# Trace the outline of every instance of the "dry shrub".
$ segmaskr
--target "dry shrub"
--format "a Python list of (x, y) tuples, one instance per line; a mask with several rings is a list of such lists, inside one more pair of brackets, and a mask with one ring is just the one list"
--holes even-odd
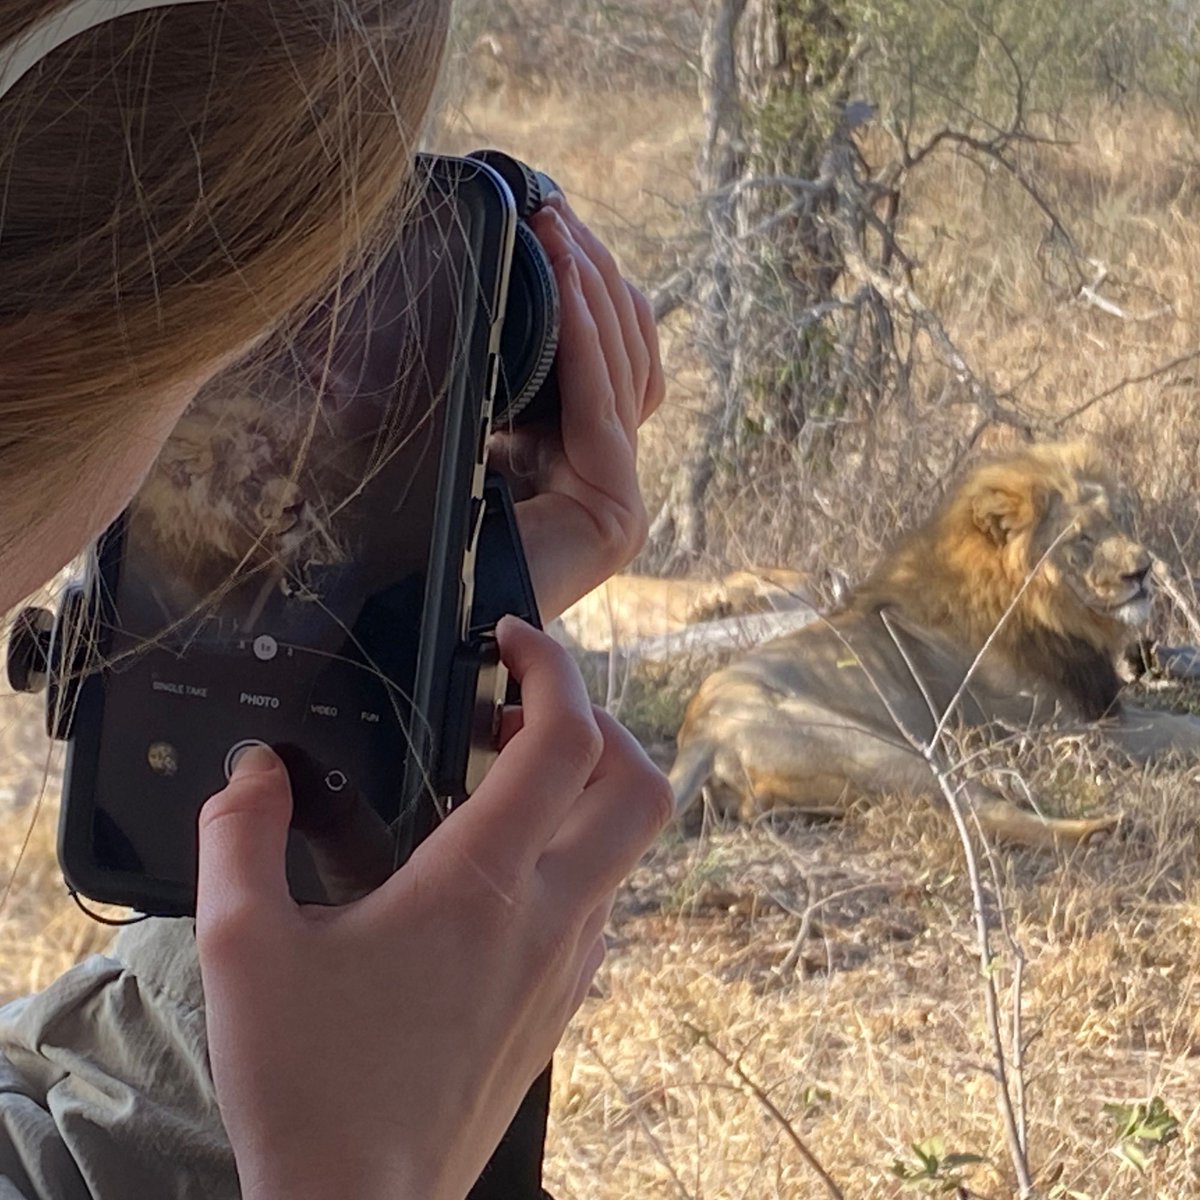
[[(1200, 163), (1185, 121), (1145, 102), (1119, 109), (1097, 105), (1077, 113), (1061, 145), (1024, 147), (1018, 164), (1066, 224), (1078, 248), (1073, 254), (1052, 233), (1048, 218), (1009, 173), (948, 149), (926, 161), (906, 182), (898, 237), (915, 262), (914, 285), (981, 378), (1045, 436), (1088, 436), (1102, 442), (1116, 471), (1144, 498), (1142, 533), (1184, 578), (1196, 560), (1198, 462), (1193, 451), (1200, 428), (1193, 392), (1200, 370), (1200, 319), (1192, 282), (1200, 272)], [(847, 412), (836, 424), (831, 447), (814, 453), (812, 444), (760, 446), (744, 461), (719, 464), (710, 514), (710, 570), (759, 562), (785, 563), (819, 577), (833, 568), (857, 580), (898, 532), (923, 519), (969, 453), (1009, 445), (1019, 438), (1013, 430), (995, 424), (969, 445), (982, 415), (926, 338), (912, 344), (910, 384), (879, 411)], [(1097, 294), (1126, 314), (1115, 317), (1079, 295), (1104, 270)], [(864, 139), (867, 159), (882, 162), (888, 144), (877, 130)], [(652, 460), (646, 469), (652, 495), (669, 472)], [(694, 386), (679, 398), (680, 408), (694, 408)], [(678, 433), (667, 452), (677, 455)]]

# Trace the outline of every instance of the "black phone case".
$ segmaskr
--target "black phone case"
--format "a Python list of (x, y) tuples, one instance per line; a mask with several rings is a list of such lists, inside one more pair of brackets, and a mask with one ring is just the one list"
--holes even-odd
[[(495, 377), (502, 301), (508, 281), (515, 225), (511, 196), (499, 175), (475, 161), (427, 157), (422, 160), (434, 194), (453, 191), (460, 209), (470, 213), (466, 241), (479, 284), (468, 321), (462, 319), (464, 353), (451, 374), (443, 401), (446, 407), (413, 700), (424, 734), (406, 755), (401, 807), (415, 827), (399, 834), (398, 843), (411, 848), (437, 821), (432, 804), (423, 798), (426, 781), (436, 774), (437, 736), (445, 717), (445, 686), (455, 649), (467, 628), (472, 601), (474, 547), (483, 495), (485, 442)], [(101, 866), (94, 849), (96, 809), (93, 803), (108, 677), (103, 670), (83, 673), (76, 695), (70, 698), (69, 739), (59, 833), (59, 859), (70, 889), (94, 900), (128, 906), (149, 914), (174, 916), (194, 913), (194, 887)], [(80, 617), (94, 632), (98, 661), (106, 661), (115, 614), (111, 605), (122, 566), (124, 520), (119, 518), (100, 540), (84, 583)]]
[[(426, 729), (440, 730), (445, 715), (446, 687), (456, 649), (479, 613), (474, 594), (477, 540), (483, 531), (481, 570), (494, 588), (505, 573), (496, 567), (514, 527), (511, 506), (503, 487), (496, 505), (484, 512), (484, 454), (489, 406), (480, 400), (493, 394), (499, 344), (497, 321), (507, 287), (516, 217), (504, 183), (488, 168), (461, 160), (427, 159), (426, 164), (437, 187), (454, 187), (461, 203), (470, 203), (473, 215), (471, 245), (480, 284), (465, 357), (444, 400), (451, 407), (443, 438), (437, 503), (421, 628), (414, 706), (427, 717)], [(164, 886), (161, 880), (100, 868), (93, 852), (93, 793), (105, 694), (103, 672), (87, 674), (65, 707), (70, 719), (57, 731), (69, 739), (59, 839), (59, 859), (70, 888), (89, 897), (163, 915), (184, 915), (194, 911), (194, 892), (189, 888)], [(550, 1200), (541, 1185), (551, 1074), (549, 1065), (526, 1095), (512, 1124), (470, 1194), (470, 1200)], [(112, 614), (104, 611), (105, 598), (112, 595), (121, 565), (123, 522), (118, 520), (101, 541), (83, 588), (72, 600), (76, 618), (98, 632), (98, 651), (103, 660)], [(436, 770), (437, 740), (428, 735), (406, 759), (404, 795), (416, 797)], [(537, 612), (527, 574), (521, 573), (511, 597), (488, 602), (500, 612), (511, 610), (537, 623)], [(416, 822), (397, 842), (409, 849), (432, 829), (436, 817), (428, 804), (412, 807)], [(488, 483), (489, 495), (499, 486), (494, 479)]]

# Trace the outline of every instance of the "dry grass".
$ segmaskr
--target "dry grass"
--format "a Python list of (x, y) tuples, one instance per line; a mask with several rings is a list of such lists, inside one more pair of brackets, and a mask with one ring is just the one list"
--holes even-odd
[(68, 898), (55, 858), (57, 799), (61, 784), (62, 753), (51, 748), (43, 732), (37, 700), (6, 695), (0, 698), (0, 743), (3, 747), (5, 766), (0, 794), (0, 897), (0, 1001), (42, 988), (79, 959), (107, 945), (112, 933), (84, 916)]
[[(948, 1149), (985, 1156), (963, 1174), (973, 1197), (1013, 1195), (990, 1076), (960, 850), (949, 824), (927, 808), (896, 799), (832, 826), (772, 825), (709, 832), (699, 841), (666, 836), (622, 893), (607, 962), (558, 1059), (547, 1175), (560, 1199), (817, 1197), (826, 1193), (794, 1145), (798, 1134), (851, 1198), (907, 1195), (889, 1168), (914, 1142), (940, 1134)], [(1200, 1193), (1200, 878), (1195, 829), (1200, 797), (1194, 768), (1143, 773), (1104, 765), (1074, 746), (1040, 750), (1019, 768), (1034, 793), (1065, 812), (1119, 807), (1132, 817), (1127, 834), (1069, 857), (1006, 850), (995, 855), (1002, 903), (1027, 960), (1024, 988), (1030, 1159), (1049, 1196), (1054, 1181), (1089, 1199), (1166, 1200)], [(1135, 313), (1171, 304), (1170, 315), (1123, 322), (1064, 296), (1039, 249), (1045, 222), (1004, 180), (947, 155), (924, 174), (910, 197), (905, 235), (921, 263), (917, 282), (984, 374), (1042, 412), (1059, 412), (1199, 346), (1200, 202), (1184, 129), (1160, 111), (1097, 109), (1079, 116), (1074, 147), (1038, 150), (1037, 170), (1088, 251), (1111, 267), (1110, 296)], [(445, 145), (503, 144), (556, 174), (636, 272), (651, 272), (679, 233), (698, 121), (689, 95), (567, 95), (502, 87), (469, 106)], [(789, 468), (742, 483), (743, 500), (717, 516), (722, 566), (771, 561), (858, 577), (886, 540), (925, 511), (939, 487), (963, 416), (938, 407), (940, 368), (919, 362), (920, 422), (894, 412), (820, 481)], [(47, 756), (30, 703), (5, 700), (0, 864), (10, 871), (36, 812), (37, 820), (0, 925), (0, 994), (39, 987), (72, 960), (107, 941), (66, 900), (51, 860), (56, 773), (37, 807)], [(1099, 436), (1123, 476), (1143, 494), (1145, 536), (1182, 576), (1196, 573), (1200, 423), (1192, 395), (1200, 361), (1119, 392), (1065, 428)], [(1181, 1121), (1180, 1139), (1152, 1155), (1144, 1177), (1114, 1155), (1115, 1133), (1102, 1105), (1161, 1095)], [(676, 357), (662, 432), (647, 438), (646, 488), (660, 495), (679, 433), (697, 403), (696, 375)], [(645, 728), (668, 729), (681, 687), (671, 680), (641, 691)], [(738, 1063), (782, 1115), (776, 1117), (720, 1056)], [(1007, 997), (1012, 962), (1001, 958), (996, 976)]]
[[(850, 1197), (897, 1196), (893, 1159), (914, 1160), (908, 1144), (939, 1134), (950, 1151), (980, 1154), (987, 1161), (964, 1172), (973, 1195), (995, 1197), (1014, 1194), (997, 1116), (978, 999), (978, 977), (960, 849), (948, 823), (922, 808), (894, 800), (837, 826), (788, 825), (719, 831), (696, 843), (665, 841), (632, 879), (617, 916), (615, 944), (597, 990), (573, 1028), (559, 1062), (550, 1179), (562, 1197), (806, 1197), (826, 1194), (780, 1124), (695, 1031), (742, 1065)], [(995, 856), (1008, 916), (1025, 956), (1026, 1073), (1031, 1160), (1042, 1181), (1052, 1174), (1088, 1197), (1183, 1197), (1200, 1187), (1194, 1135), (1200, 1115), (1200, 1013), (1194, 992), (1200, 966), (1194, 777), (1183, 772), (1144, 776), (1109, 769), (1098, 792), (1119, 797), (1134, 823), (1129, 836), (1067, 857), (1010, 851)], [(1117, 1138), (1102, 1105), (1160, 1095), (1183, 1123), (1181, 1140), (1158, 1153), (1144, 1179), (1111, 1153)], [(1025, 776), (1045, 796), (1066, 767), (1086, 779), (1085, 764), (1058, 756), (1026, 766)], [(1002, 957), (996, 975), (1005, 989), (1012, 978)]]

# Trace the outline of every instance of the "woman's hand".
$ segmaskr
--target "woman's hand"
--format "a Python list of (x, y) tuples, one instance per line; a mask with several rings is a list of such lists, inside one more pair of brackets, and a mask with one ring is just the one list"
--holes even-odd
[(283, 869), (291, 804), (287, 771), (270, 751), (250, 751), (239, 760), (232, 783), (206, 804), (201, 816), (197, 935), (206, 996), (210, 1055), (221, 1110), (233, 1146), (245, 1200), (419, 1197), (423, 1200), (463, 1200), (530, 1086), (544, 1067), (603, 957), (603, 934), (614, 888), (637, 861), (671, 813), (670, 790), (630, 735), (589, 703), (581, 678), (566, 653), (545, 635), (509, 618), (498, 628), (502, 657), (522, 686), (524, 705), (496, 763), (479, 789), (376, 891), (341, 908), (301, 907), (290, 898)]
[(509, 480), (517, 500), (516, 513), (541, 613), (548, 621), (630, 561), (644, 543), (648, 523), (636, 476), (637, 429), (663, 401), (664, 383), (654, 320), (648, 300), (623, 278), (611, 254), (557, 195), (530, 222), (553, 266), (561, 297), (561, 326), (557, 368), (562, 403), (561, 428), (503, 431), (493, 437), (493, 459)]

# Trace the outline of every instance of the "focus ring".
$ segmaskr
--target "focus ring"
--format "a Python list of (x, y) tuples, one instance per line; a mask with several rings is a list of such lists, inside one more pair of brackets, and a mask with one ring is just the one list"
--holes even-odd
[(528, 406), (544, 385), (553, 367), (558, 346), (559, 314), (559, 297), (557, 284), (545, 254), (530, 227), (522, 223), (517, 228), (516, 234), (522, 265), (537, 277), (530, 280), (530, 287), (536, 290), (543, 304), (546, 317), (538, 355), (528, 368), (528, 373), (516, 391), (505, 383), (510, 395), (502, 418), (509, 422), (515, 422), (522, 410)]

